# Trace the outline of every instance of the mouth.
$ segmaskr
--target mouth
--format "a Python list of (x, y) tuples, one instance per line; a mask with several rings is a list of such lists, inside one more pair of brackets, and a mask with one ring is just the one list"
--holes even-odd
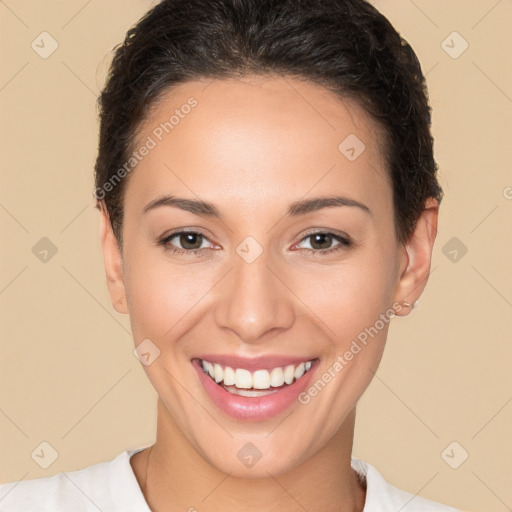
[(193, 358), (192, 363), (199, 375), (200, 380), (208, 396), (222, 411), (235, 418), (249, 420), (262, 420), (271, 418), (289, 408), (297, 400), (298, 394), (306, 388), (318, 363), (318, 358), (309, 359), (263, 358), (253, 360), (223, 356), (207, 356), (203, 358)]
[(302, 362), (296, 365), (291, 364), (283, 367), (276, 367), (269, 369), (260, 369), (252, 372), (243, 368), (234, 369), (228, 365), (224, 367), (217, 363), (213, 363), (205, 360), (200, 360), (204, 372), (213, 380), (229, 392), (241, 396), (247, 396), (252, 397), (265, 396), (280, 390), (275, 388), (282, 388), (291, 384), (301, 378), (305, 373), (311, 369), (314, 360)]

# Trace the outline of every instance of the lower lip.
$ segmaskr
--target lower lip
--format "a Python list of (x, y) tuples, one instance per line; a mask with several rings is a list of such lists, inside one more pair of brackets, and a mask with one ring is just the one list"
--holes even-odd
[(292, 384), (268, 395), (259, 397), (246, 397), (233, 394), (227, 391), (220, 385), (219, 385), (204, 372), (200, 360), (194, 359), (192, 363), (198, 373), (201, 382), (206, 392), (212, 401), (225, 413), (234, 418), (242, 420), (260, 421), (272, 418), (283, 412), (291, 406), (294, 402), (298, 402), (298, 396), (308, 385), (311, 379), (313, 371), (317, 367), (314, 362), (312, 366), (303, 376)]

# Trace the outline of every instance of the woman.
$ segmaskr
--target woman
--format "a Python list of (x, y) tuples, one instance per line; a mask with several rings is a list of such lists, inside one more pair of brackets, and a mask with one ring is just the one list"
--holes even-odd
[(116, 459), (73, 472), (19, 483), (0, 503), (2, 510), (237, 511), (450, 511), (455, 509), (400, 490), (386, 482), (371, 464), (351, 458), (356, 404), (379, 367), (391, 318), (409, 314), (428, 279), (442, 191), (437, 181), (425, 80), (414, 52), (379, 12), (362, 0), (163, 0), (140, 20), (117, 49), (100, 102), (100, 136), (95, 191), (101, 222), (100, 231), (109, 293), (115, 310), (130, 316), (136, 352), (159, 396), (156, 444), (122, 453)]

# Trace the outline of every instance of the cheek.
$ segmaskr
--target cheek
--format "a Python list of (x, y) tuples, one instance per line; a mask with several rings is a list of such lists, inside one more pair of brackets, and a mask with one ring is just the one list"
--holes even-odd
[[(319, 330), (333, 342), (338, 352), (344, 351), (344, 347), (362, 331), (373, 324), (390, 306), (394, 287), (394, 263), (396, 256), (392, 249), (374, 240), (338, 262), (326, 256), (326, 264), (305, 259), (293, 264), (277, 262), (273, 265), (276, 272), (281, 275), (289, 288), (277, 287), (282, 295), (278, 298), (300, 313), (310, 324), (314, 324), (314, 332)], [(188, 330), (201, 324), (201, 320), (220, 301), (230, 299), (221, 294), (223, 276), (232, 265), (190, 259), (189, 263), (183, 261), (178, 263), (170, 257), (166, 257), (163, 248), (145, 248), (139, 243), (131, 243), (126, 239), (125, 284), (131, 324), (136, 344), (147, 337), (159, 344), (172, 339), (176, 340)], [(229, 273), (225, 278), (232, 279)], [(226, 290), (234, 289), (228, 286)]]
[[(164, 339), (177, 338), (183, 330), (195, 322), (207, 301), (208, 293), (212, 288), (215, 282), (213, 271), (199, 271), (195, 265), (180, 265), (172, 264), (159, 254), (155, 257), (150, 251), (142, 252), (133, 251), (126, 262), (125, 283), (130, 320), (136, 344), (141, 339), (150, 338), (158, 344), (163, 343)], [(153, 254), (160, 252), (153, 250)]]
[(374, 324), (381, 314), (386, 312), (390, 306), (395, 285), (393, 257), (391, 253), (376, 255), (361, 251), (359, 254), (331, 268), (310, 268), (308, 272), (304, 272), (294, 278), (292, 287), (299, 297), (303, 298), (307, 305), (309, 310), (321, 320), (319, 324), (325, 326), (325, 333), (339, 344), (340, 348), (350, 340), (357, 336), (364, 328)]

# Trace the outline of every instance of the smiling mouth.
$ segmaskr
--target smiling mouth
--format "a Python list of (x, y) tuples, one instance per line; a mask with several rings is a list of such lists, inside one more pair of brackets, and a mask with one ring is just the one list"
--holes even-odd
[(308, 373), (317, 359), (314, 359), (284, 366), (267, 369), (260, 369), (252, 372), (246, 369), (240, 368), (234, 368), (200, 359), (198, 361), (204, 373), (216, 383), (230, 393), (241, 396), (250, 397), (259, 397), (268, 395), (274, 393), (291, 385), (302, 378), (307, 373)]

